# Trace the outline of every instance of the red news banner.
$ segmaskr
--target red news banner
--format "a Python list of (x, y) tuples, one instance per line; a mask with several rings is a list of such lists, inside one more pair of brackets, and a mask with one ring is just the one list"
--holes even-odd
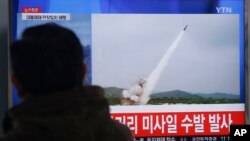
[(141, 106), (115, 106), (111, 107), (112, 118), (121, 122), (129, 126), (131, 130), (135, 137), (146, 137), (167, 136), (198, 136), (203, 135), (207, 136), (224, 135), (229, 135), (230, 124), (241, 124), (241, 125), (245, 123), (245, 117), (244, 104), (219, 104), (221, 105), (212, 104), (210, 105), (163, 105)]
[(42, 13), (42, 9), (39, 7), (22, 7), (21, 10), (22, 13)]

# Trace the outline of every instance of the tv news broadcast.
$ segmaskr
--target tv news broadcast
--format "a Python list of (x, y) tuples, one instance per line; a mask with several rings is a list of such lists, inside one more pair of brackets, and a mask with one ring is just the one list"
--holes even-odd
[[(85, 84), (101, 85), (105, 90), (106, 97), (109, 101), (112, 118), (128, 126), (133, 134), (135, 141), (166, 141), (170, 140), (191, 141), (201, 140), (206, 141), (229, 141), (230, 125), (242, 125), (246, 123), (245, 114), (245, 46), (245, 33), (244, 0), (76, 0), (72, 1), (66, 0), (39, 0), (35, 1), (25, 0), (21, 0), (13, 3), (11, 32), (13, 40), (18, 39), (25, 28), (32, 26), (50, 22), (56, 23), (72, 30), (76, 33), (84, 47), (85, 55), (85, 62), (88, 68), (87, 76), (85, 80)], [(13, 105), (19, 104), (20, 100), (17, 96), (14, 86), (11, 94)]]

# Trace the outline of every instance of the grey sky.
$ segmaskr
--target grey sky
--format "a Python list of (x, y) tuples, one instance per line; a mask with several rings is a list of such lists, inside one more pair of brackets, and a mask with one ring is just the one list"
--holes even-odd
[(188, 24), (188, 28), (160, 78), (156, 86), (155, 91), (165, 91), (178, 89), (196, 93), (197, 92), (209, 93), (218, 92), (223, 92), (235, 94), (239, 94), (240, 89), (239, 86), (239, 20), (238, 15), (199, 15), (201, 14), (191, 15), (187, 14), (183, 15), (170, 15), (162, 14), (154, 15), (138, 14), (136, 15), (122, 14), (92, 15), (92, 68), (93, 71), (92, 76), (93, 84), (97, 84), (105, 87), (114, 86), (123, 88), (127, 88), (134, 84), (140, 77), (147, 77), (156, 66), (160, 59), (183, 28)]

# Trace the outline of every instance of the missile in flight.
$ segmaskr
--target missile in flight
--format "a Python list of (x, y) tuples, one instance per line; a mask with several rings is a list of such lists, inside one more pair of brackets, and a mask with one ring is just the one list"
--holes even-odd
[(188, 25), (186, 25), (183, 30), (185, 31), (187, 29)]

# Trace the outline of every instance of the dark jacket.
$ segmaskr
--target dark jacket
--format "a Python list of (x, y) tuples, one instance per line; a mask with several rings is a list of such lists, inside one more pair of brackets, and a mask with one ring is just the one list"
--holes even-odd
[(11, 109), (7, 113), (7, 117), (12, 121), (10, 125), (13, 127), (0, 141), (132, 141), (133, 139), (130, 131), (128, 127), (111, 119), (109, 112), (109, 105), (107, 99), (105, 98), (103, 89), (97, 86), (90, 86), (75, 90), (45, 95), (43, 96), (29, 97), (19, 105)]

